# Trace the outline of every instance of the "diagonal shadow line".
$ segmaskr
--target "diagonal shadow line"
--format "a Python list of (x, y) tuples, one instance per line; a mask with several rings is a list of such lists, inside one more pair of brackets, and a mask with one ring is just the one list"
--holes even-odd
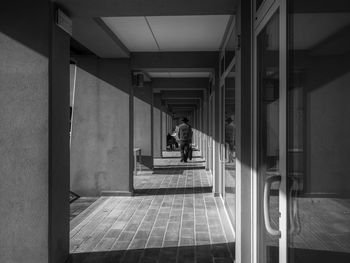
[(208, 187), (199, 187), (185, 188), (187, 187), (181, 188), (167, 188), (147, 189), (135, 189), (134, 191), (134, 195), (140, 196), (147, 195), (167, 195), (186, 194), (206, 193), (212, 193), (212, 186)]
[(179, 262), (222, 262), (233, 263), (235, 258), (235, 243), (225, 243), (191, 246), (162, 247), (160, 248), (156, 247), (152, 248), (136, 249), (110, 251), (90, 252), (70, 254), (70, 259), (65, 263), (99, 263), (103, 262), (110, 263), (126, 263), (137, 262), (141, 263), (152, 262), (166, 263)]
[(205, 165), (188, 166), (170, 165), (165, 165), (163, 166), (154, 166), (154, 173), (157, 173), (157, 171), (164, 171), (162, 172), (169, 170), (170, 172), (174, 170), (183, 170), (181, 171), (188, 170), (194, 170), (201, 169), (205, 168)]
[[(180, 154), (179, 156), (172, 156), (166, 157), (154, 158), (157, 159), (180, 159), (181, 158)], [(198, 159), (202, 158), (203, 160), (203, 156), (195, 156), (191, 157), (194, 159)]]

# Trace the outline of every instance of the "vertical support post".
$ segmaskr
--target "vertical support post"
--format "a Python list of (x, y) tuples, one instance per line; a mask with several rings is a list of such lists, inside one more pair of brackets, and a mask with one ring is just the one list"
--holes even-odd
[(235, 98), (236, 126), (236, 210), (236, 263), (253, 262), (252, 229), (252, 200), (251, 196), (252, 192), (252, 135), (252, 57), (252, 39), (253, 29), (252, 24), (253, 18), (252, 1), (247, 1), (241, 0), (239, 6), (236, 19), (237, 29), (237, 37), (240, 36), (241, 40), (240, 48), (236, 50), (236, 94)]

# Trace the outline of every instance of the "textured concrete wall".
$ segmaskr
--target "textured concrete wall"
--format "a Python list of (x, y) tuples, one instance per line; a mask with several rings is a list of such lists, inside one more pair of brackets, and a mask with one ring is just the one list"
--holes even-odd
[(4, 0), (0, 12), (0, 146), (0, 263), (48, 263), (49, 211), (49, 158), (49, 128), (48, 124), (49, 110), (49, 99), (48, 22), (48, 3), (44, 1), (37, 1), (33, 3), (28, 3), (21, 1), (8, 1)]
[(87, 196), (96, 196), (100, 195), (102, 191), (130, 191), (130, 172), (132, 175), (132, 170), (130, 159), (130, 136), (129, 123), (130, 119), (129, 102), (130, 95), (127, 91), (131, 89), (130, 76), (130, 71), (127, 62), (119, 64), (112, 61), (100, 61), (93, 58), (79, 58), (78, 63), (76, 82), (73, 126), (72, 133), (71, 158), (71, 189), (80, 195)]
[(166, 138), (167, 132), (166, 127), (167, 129), (166, 120), (167, 120), (166, 116), (167, 116), (165, 112), (162, 112), (162, 117), (161, 115), (162, 121), (162, 128), (161, 132), (162, 142), (162, 151), (165, 151), (166, 149)]
[(140, 148), (142, 157), (142, 164), (151, 169), (153, 168), (153, 160), (152, 129), (153, 131), (152, 124), (152, 105), (149, 103), (134, 96), (134, 144), (135, 148)]
[(161, 111), (157, 108), (153, 108), (153, 151), (154, 157), (161, 157), (161, 115)]
[(161, 121), (162, 116), (161, 109), (161, 95), (158, 93), (154, 93), (153, 96), (153, 151), (154, 157), (161, 157), (162, 155), (162, 139), (161, 132), (162, 126), (161, 128), (162, 119)]

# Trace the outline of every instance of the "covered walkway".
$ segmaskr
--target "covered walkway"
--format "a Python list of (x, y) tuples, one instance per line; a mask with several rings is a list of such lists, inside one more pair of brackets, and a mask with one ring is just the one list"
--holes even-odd
[[(342, 0), (38, 0), (34, 1), (2, 0), (0, 18), (0, 263), (70, 263), (161, 262), (310, 263), (350, 263), (350, 62), (350, 0)], [(191, 143), (195, 148), (193, 159), (186, 163), (181, 163), (179, 149), (171, 151), (180, 124), (187, 118), (194, 134)]]

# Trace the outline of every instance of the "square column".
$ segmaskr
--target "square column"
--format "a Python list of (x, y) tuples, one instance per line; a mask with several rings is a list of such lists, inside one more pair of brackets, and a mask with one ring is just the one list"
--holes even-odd
[(162, 119), (161, 104), (161, 99), (160, 94), (153, 94), (153, 153), (154, 157), (158, 157), (158, 158), (162, 156), (162, 135), (161, 137), (162, 132), (162, 128), (161, 126), (162, 122), (161, 117)]

